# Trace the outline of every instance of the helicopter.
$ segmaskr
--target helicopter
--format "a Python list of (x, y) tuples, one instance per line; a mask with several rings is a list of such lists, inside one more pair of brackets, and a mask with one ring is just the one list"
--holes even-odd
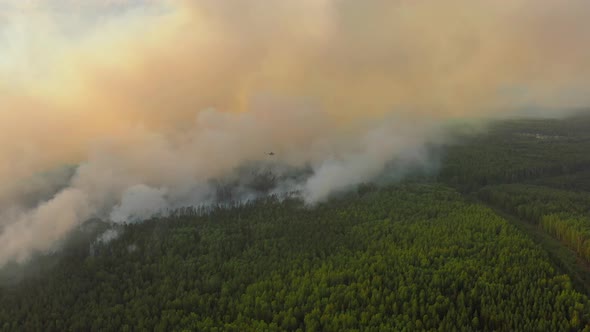
[(267, 155), (272, 156), (276, 155), (275, 154), (274, 152), (270, 152), (268, 153), (267, 154)]

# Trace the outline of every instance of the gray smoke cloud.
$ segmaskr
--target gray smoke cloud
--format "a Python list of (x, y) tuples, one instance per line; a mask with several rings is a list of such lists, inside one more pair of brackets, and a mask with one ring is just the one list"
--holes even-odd
[(124, 192), (120, 203), (113, 208), (110, 214), (110, 218), (113, 222), (122, 223), (144, 220), (166, 209), (169, 205), (165, 198), (166, 190), (161, 189), (151, 188), (145, 185), (136, 185), (128, 189)]
[[(263, 193), (284, 194), (295, 191), (310, 205), (381, 175), (393, 161), (397, 179), (410, 167), (428, 167), (433, 160), (426, 146), (448, 140), (445, 124), (458, 120), (509, 116), (525, 109), (558, 110), (587, 105), (590, 97), (590, 3), (586, 1), (516, 0), (509, 3), (464, 0), (438, 1), (357, 1), (349, 0), (251, 1), (240, 3), (214, 0), (190, 1), (120, 1), (113, 5), (99, 1), (7, 1), (0, 9), (0, 78), (0, 128), (0, 264), (24, 261), (34, 253), (50, 251), (73, 230), (89, 218), (98, 217), (118, 223), (135, 221), (182, 206), (209, 204), (219, 199), (219, 188), (228, 185), (238, 199), (252, 199)], [(78, 165), (62, 175), (50, 175), (33, 180), (31, 176), (65, 165)], [(244, 165), (256, 165), (259, 175), (244, 170)], [(272, 187), (257, 180), (269, 176)]]

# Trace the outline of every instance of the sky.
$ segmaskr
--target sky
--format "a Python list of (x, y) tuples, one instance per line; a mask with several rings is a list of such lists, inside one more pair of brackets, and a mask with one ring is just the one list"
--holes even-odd
[[(407, 165), (426, 165), (432, 161), (425, 146), (449, 139), (444, 125), (454, 121), (509, 117), (523, 113), (559, 116), (574, 108), (587, 107), (590, 100), (590, 1), (520, 0), (506, 1), (436, 0), (329, 0), (269, 1), (189, 0), (150, 1), (0, 0), (0, 263), (26, 260), (32, 253), (50, 251), (83, 221), (96, 215), (122, 222), (132, 215), (146, 215), (154, 211), (145, 208), (153, 204), (163, 208), (202, 203), (209, 197), (208, 179), (226, 176), (245, 163), (267, 159), (267, 151), (275, 151), (274, 163), (291, 167), (310, 167), (314, 174), (302, 183), (292, 184), (310, 204), (377, 176), (392, 159), (405, 160)], [(38, 173), (49, 174), (65, 165), (78, 165), (72, 177), (39, 180)], [(31, 204), (31, 192), (48, 192), (61, 181), (58, 191)]]

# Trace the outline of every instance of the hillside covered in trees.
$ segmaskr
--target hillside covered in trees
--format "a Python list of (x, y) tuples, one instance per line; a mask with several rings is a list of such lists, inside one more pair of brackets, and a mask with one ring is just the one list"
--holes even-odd
[(277, 330), (338, 331), (354, 329), (433, 330), (473, 329), (496, 330), (557, 330), (580, 329), (590, 322), (590, 303), (586, 296), (575, 291), (568, 277), (552, 267), (545, 253), (517, 229), (485, 207), (467, 202), (454, 190), (438, 185), (425, 184), (386, 188), (359, 195), (351, 194), (310, 211), (295, 201), (280, 202), (270, 199), (243, 206), (196, 215), (191, 213), (166, 220), (157, 220), (126, 226), (119, 238), (105, 245), (97, 245), (91, 254), (82, 253), (66, 258), (48, 274), (31, 278), (1, 293), (1, 320), (5, 331), (23, 330), (210, 330), (216, 327), (226, 330)]
[[(0, 331), (419, 331), (571, 331), (590, 330), (590, 303), (584, 281), (570, 274), (570, 264), (581, 270), (590, 260), (590, 194), (588, 190), (590, 163), (590, 120), (586, 116), (563, 120), (517, 120), (497, 123), (484, 132), (444, 151), (441, 170), (432, 178), (387, 185), (368, 184), (310, 209), (297, 199), (269, 197), (231, 206), (181, 209), (169, 216), (117, 227), (94, 221), (60, 252), (33, 260), (39, 264), (24, 271), (17, 277), (5, 269), (0, 275)], [(566, 251), (555, 254), (555, 246)], [(105, 230), (113, 236), (107, 240)]]

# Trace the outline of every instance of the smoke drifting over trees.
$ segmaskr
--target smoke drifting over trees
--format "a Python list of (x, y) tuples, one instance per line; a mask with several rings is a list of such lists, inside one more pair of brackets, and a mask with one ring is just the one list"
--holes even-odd
[[(409, 166), (432, 162), (425, 145), (443, 142), (448, 137), (444, 125), (457, 119), (474, 119), (509, 115), (528, 109), (567, 109), (588, 104), (590, 68), (590, 4), (586, 1), (517, 0), (509, 3), (457, 0), (441, 2), (324, 0), (227, 2), (222, 0), (143, 2), (101, 6), (100, 14), (92, 14), (100, 2), (32, 1), (24, 5), (9, 0), (0, 10), (0, 76), (0, 122), (0, 263), (24, 260), (35, 252), (49, 250), (85, 219), (98, 216), (121, 222), (132, 216), (140, 218), (162, 209), (209, 202), (213, 197), (212, 180), (231, 178), (241, 165), (263, 161), (281, 178), (273, 188), (279, 192), (298, 191), (310, 204), (325, 199), (331, 194), (379, 176), (392, 159)], [(39, 183), (34, 186), (56, 188), (40, 202), (23, 199), (22, 188), (32, 175), (67, 164), (79, 165), (74, 174), (62, 183)], [(280, 170), (296, 168), (309, 169), (307, 175), (293, 179)]]

